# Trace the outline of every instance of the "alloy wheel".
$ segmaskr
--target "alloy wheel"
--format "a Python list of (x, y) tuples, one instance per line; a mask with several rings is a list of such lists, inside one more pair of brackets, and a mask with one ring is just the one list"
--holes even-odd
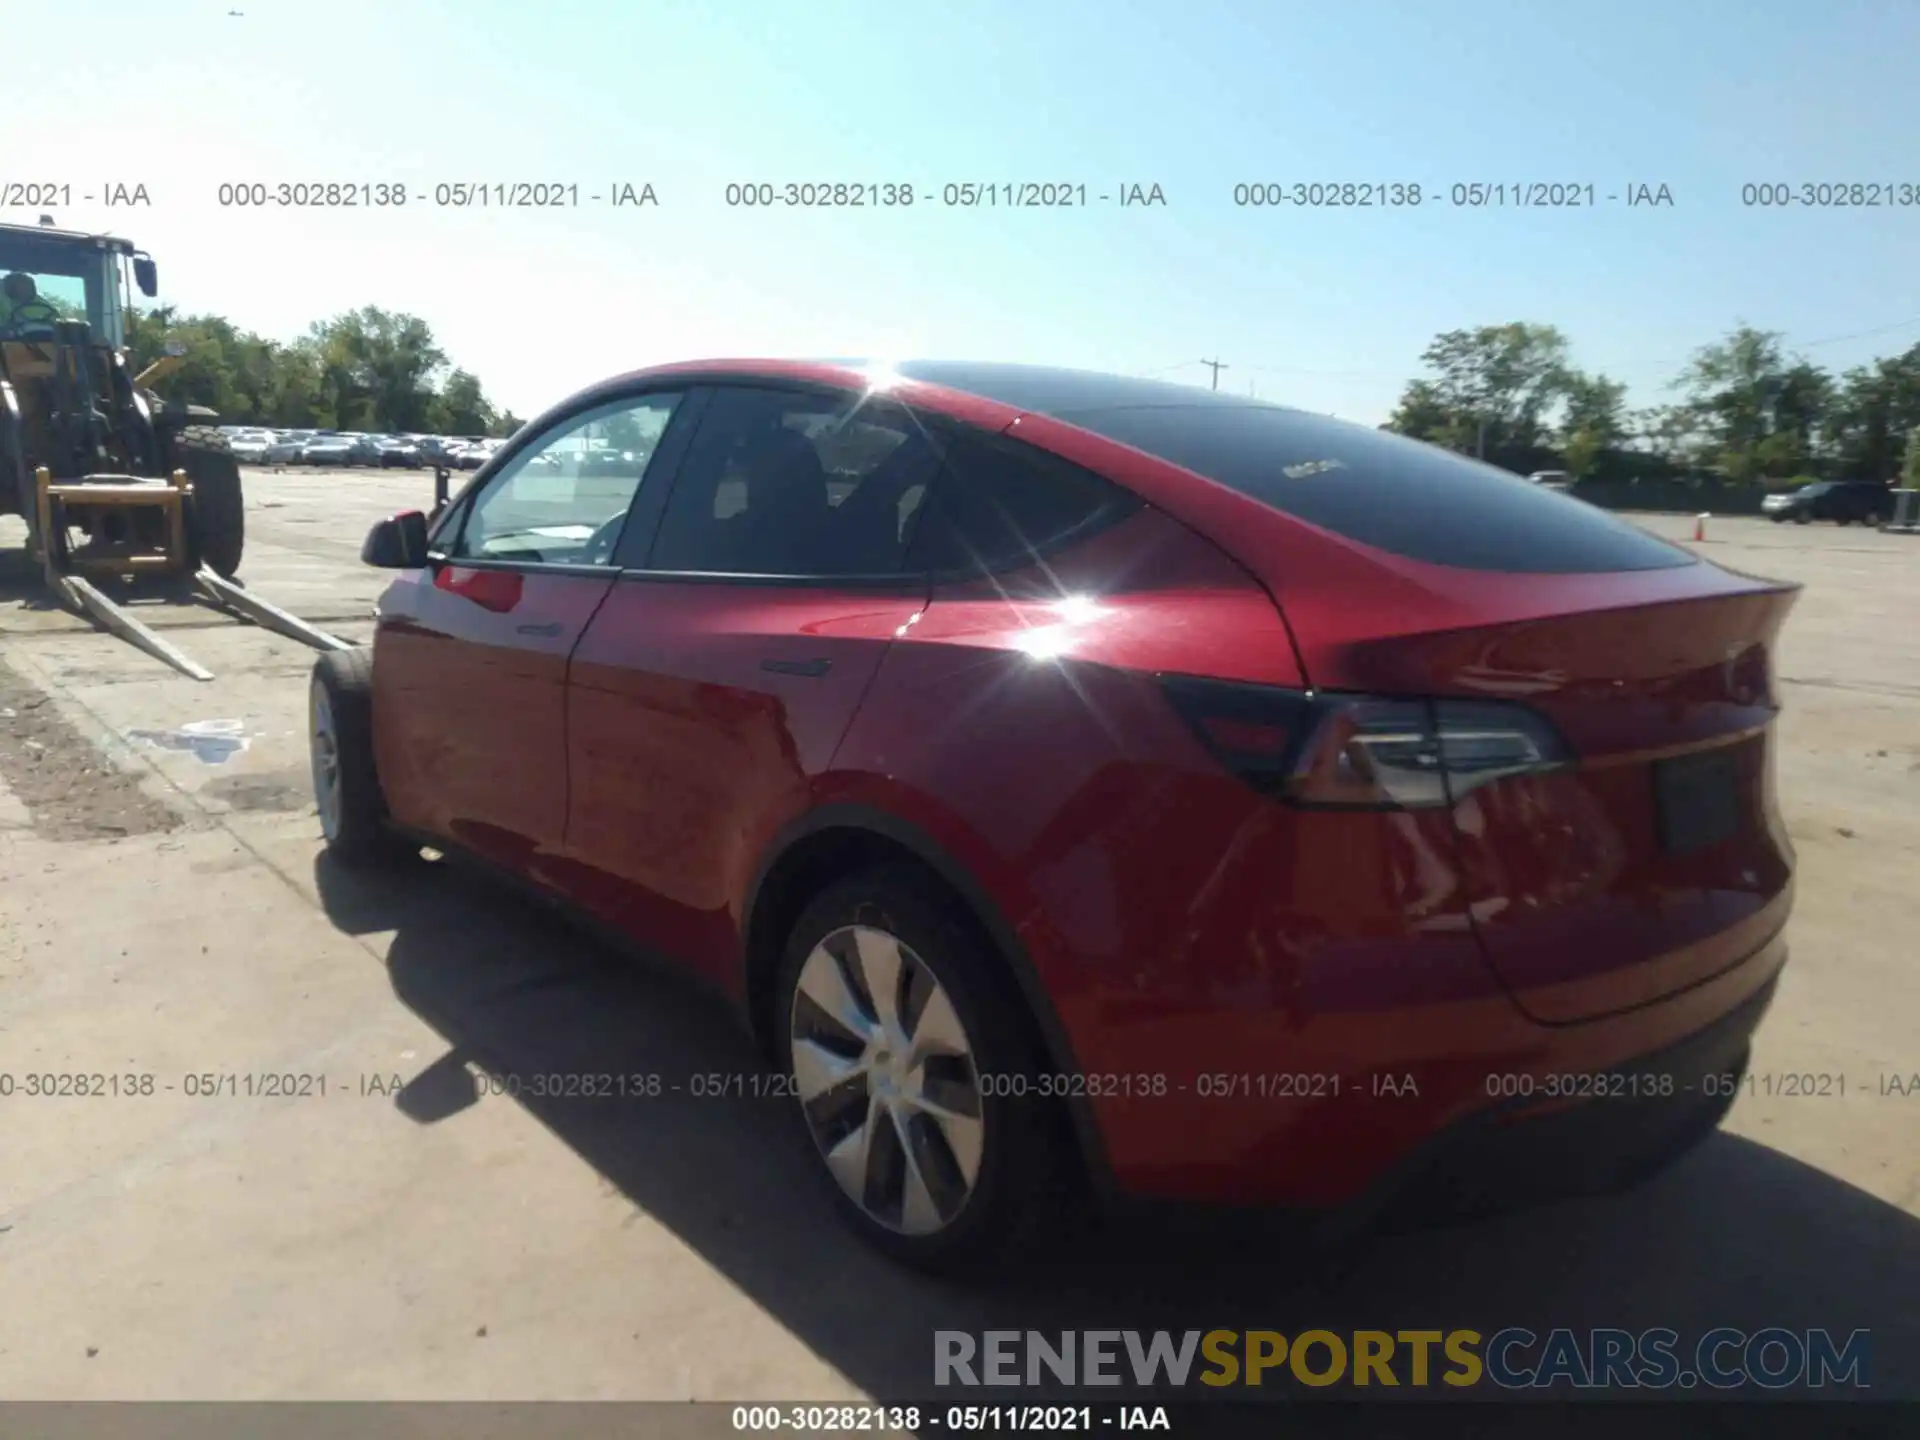
[(828, 1169), (845, 1195), (876, 1223), (904, 1236), (925, 1237), (948, 1228), (966, 1207), (978, 1182), (986, 1135), (973, 1044), (950, 997), (929, 965), (897, 936), (869, 925), (850, 925), (831, 932), (816, 944), (801, 966), (789, 1016), (792, 1075), (809, 1129)]

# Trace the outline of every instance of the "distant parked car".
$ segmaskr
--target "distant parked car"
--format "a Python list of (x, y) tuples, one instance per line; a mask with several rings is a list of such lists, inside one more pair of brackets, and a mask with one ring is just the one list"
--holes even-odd
[(262, 456), (263, 463), (276, 466), (304, 464), (303, 448), (308, 442), (302, 437), (290, 434), (278, 438), (264, 448)]
[(369, 437), (335, 435), (308, 442), (302, 450), (302, 463), (333, 468), (345, 468), (378, 464), (380, 452), (378, 447)]
[(230, 437), (230, 448), (236, 460), (244, 464), (259, 464), (265, 461), (270, 447), (274, 442), (272, 436), (265, 432), (254, 431), (241, 433)]
[(394, 438), (380, 443), (378, 447), (378, 465), (383, 468), (400, 468), (419, 469), (427, 462), (417, 444), (409, 440)]
[(1528, 477), (1529, 482), (1550, 489), (1563, 492), (1569, 490), (1573, 485), (1575, 478), (1569, 471), (1540, 471), (1531, 473)]
[(349, 458), (353, 443), (343, 437), (325, 437), (306, 442), (300, 449), (299, 463), (316, 466), (344, 466), (350, 463)]
[(1828, 481), (1805, 485), (1786, 493), (1767, 496), (1762, 502), (1762, 513), (1776, 523), (1783, 523), (1790, 519), (1803, 524), (1815, 520), (1831, 520), (1840, 525), (1877, 523), (1890, 519), (1892, 511), (1892, 493), (1887, 487), (1871, 481), (1832, 482)]

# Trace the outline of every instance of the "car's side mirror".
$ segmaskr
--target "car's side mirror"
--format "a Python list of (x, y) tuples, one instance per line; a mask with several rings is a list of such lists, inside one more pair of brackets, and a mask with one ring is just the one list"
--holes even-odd
[(420, 511), (407, 511), (377, 522), (370, 531), (362, 547), (361, 558), (364, 563), (377, 568), (396, 569), (420, 568), (428, 564), (428, 518)]
[(133, 260), (132, 268), (136, 284), (144, 296), (151, 298), (157, 296), (157, 264), (150, 256), (136, 256)]

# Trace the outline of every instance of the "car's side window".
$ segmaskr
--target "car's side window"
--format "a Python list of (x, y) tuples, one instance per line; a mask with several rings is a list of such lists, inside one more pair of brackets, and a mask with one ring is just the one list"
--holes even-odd
[(497, 472), (469, 504), (447, 551), (449, 558), (516, 561), (537, 564), (610, 564), (620, 531), (652, 456), (682, 396), (678, 392), (650, 394), (616, 402), (573, 417), (532, 442)]
[(990, 571), (1019, 566), (1072, 536), (1087, 533), (1139, 507), (1133, 495), (1064, 460), (1014, 440), (968, 432), (948, 447), (947, 468), (913, 540), (907, 564), (914, 573), (953, 574)]
[(853, 396), (729, 386), (717, 389), (675, 481), (647, 566), (652, 571), (800, 578), (877, 577), (900, 573), (913, 523), (940, 462), (940, 442), (919, 418), (903, 408)]

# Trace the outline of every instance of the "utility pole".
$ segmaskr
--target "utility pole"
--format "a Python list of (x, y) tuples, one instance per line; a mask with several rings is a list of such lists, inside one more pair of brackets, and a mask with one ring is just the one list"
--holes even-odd
[(1217, 390), (1219, 373), (1222, 369), (1231, 368), (1220, 361), (1202, 359), (1198, 363), (1209, 366), (1212, 372), (1212, 389)]

